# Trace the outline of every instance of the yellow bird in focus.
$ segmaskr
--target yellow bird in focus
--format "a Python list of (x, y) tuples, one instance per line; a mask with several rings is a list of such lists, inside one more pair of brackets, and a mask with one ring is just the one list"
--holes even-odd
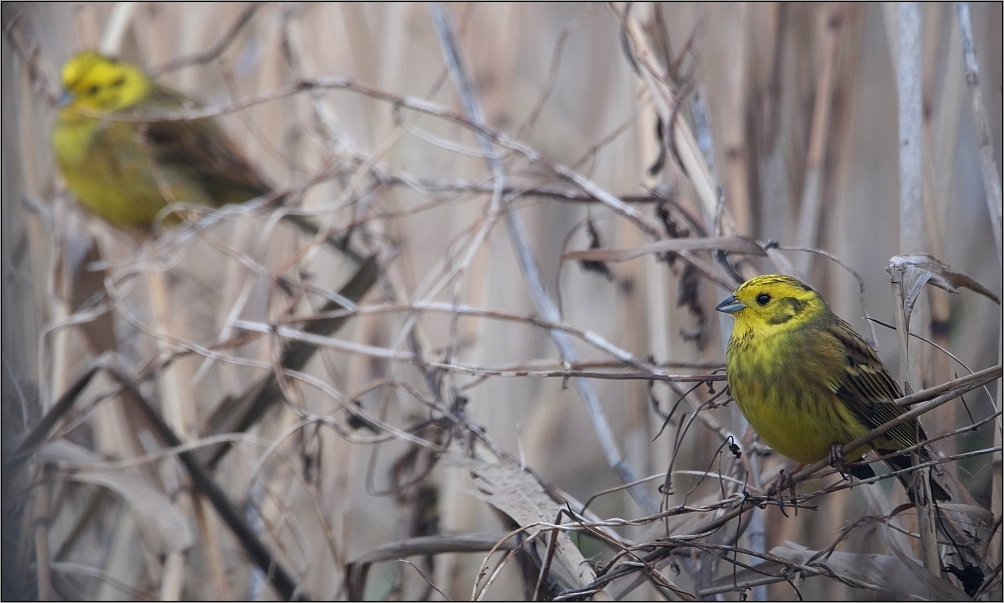
[(57, 165), (69, 188), (85, 207), (117, 228), (148, 228), (166, 204), (176, 202), (192, 203), (213, 207), (250, 200), (268, 193), (272, 188), (240, 153), (218, 124), (211, 118), (168, 121), (141, 121), (144, 116), (154, 118), (199, 106), (180, 93), (154, 82), (137, 66), (86, 50), (74, 56), (63, 66), (62, 75), (65, 101), (60, 108), (53, 133), (53, 144)]
[[(794, 277), (769, 274), (749, 279), (715, 308), (736, 318), (726, 353), (727, 378), (733, 398), (757, 434), (774, 450), (800, 463), (811, 464), (828, 457), (844, 445), (903, 414), (907, 409), (892, 402), (903, 394), (870, 345), (843, 320), (836, 316), (818, 293)], [(915, 446), (927, 437), (915, 419), (899, 425), (871, 442), (870, 448), (882, 455), (893, 454), (885, 461), (896, 471), (913, 468), (911, 453), (894, 453)], [(851, 473), (860, 479), (874, 476), (870, 466), (852, 466)], [(950, 498), (942, 486), (931, 480), (932, 493), (938, 501)], [(912, 500), (911, 472), (898, 474)], [(850, 462), (859, 459), (870, 447), (866, 445), (845, 456)], [(930, 451), (922, 447), (915, 451), (922, 462), (931, 461)]]

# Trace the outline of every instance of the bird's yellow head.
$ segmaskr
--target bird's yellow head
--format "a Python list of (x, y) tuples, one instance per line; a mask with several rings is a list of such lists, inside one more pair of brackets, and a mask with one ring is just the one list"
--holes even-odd
[(795, 278), (781, 275), (764, 275), (750, 279), (738, 287), (734, 294), (721, 302), (715, 309), (734, 315), (736, 321), (735, 330), (742, 332), (755, 329), (759, 333), (765, 334), (776, 329), (781, 330), (790, 329), (830, 311), (820, 295), (811, 288)]
[(62, 83), (68, 97), (65, 109), (81, 109), (94, 112), (112, 112), (128, 108), (145, 99), (151, 90), (151, 83), (148, 77), (135, 65), (107, 57), (95, 51), (84, 51), (74, 56), (65, 63), (62, 72)]

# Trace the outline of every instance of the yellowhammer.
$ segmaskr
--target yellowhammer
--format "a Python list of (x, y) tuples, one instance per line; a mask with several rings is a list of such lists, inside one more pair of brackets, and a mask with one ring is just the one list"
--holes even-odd
[[(800, 463), (810, 464), (829, 456), (833, 451), (907, 411), (892, 402), (903, 394), (873, 350), (849, 324), (835, 315), (819, 294), (797, 279), (779, 275), (765, 275), (748, 280), (715, 308), (736, 317), (725, 358), (730, 392), (754, 430), (774, 450)], [(913, 467), (910, 453), (893, 453), (916, 445), (926, 437), (915, 419), (893, 428), (871, 442), (871, 448), (882, 455), (893, 454), (886, 461), (896, 471)], [(860, 479), (875, 475), (867, 465), (853, 467), (851, 473)], [(932, 480), (932, 492), (936, 499), (948, 500), (947, 492)], [(848, 460), (857, 460), (868, 450), (867, 445), (846, 456)], [(898, 475), (913, 499), (908, 473)], [(932, 460), (926, 448), (915, 451), (923, 462)]]
[[(66, 92), (66, 101), (60, 108), (53, 136), (56, 160), (69, 188), (84, 206), (118, 228), (148, 227), (168, 202), (194, 203), (213, 207), (246, 201), (267, 194), (272, 189), (245, 159), (213, 119), (138, 122), (144, 116), (155, 117), (197, 107), (196, 103), (177, 92), (155, 83), (136, 66), (104, 56), (94, 51), (86, 51), (73, 56), (63, 67), (62, 82)], [(132, 120), (115, 120), (127, 116)]]

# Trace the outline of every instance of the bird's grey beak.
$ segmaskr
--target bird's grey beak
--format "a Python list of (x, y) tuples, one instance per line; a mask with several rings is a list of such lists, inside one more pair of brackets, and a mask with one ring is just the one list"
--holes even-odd
[(734, 295), (731, 295), (715, 307), (717, 311), (733, 314), (747, 307)]
[(67, 90), (63, 90), (57, 99), (57, 107), (61, 108), (66, 106), (70, 104), (73, 99), (73, 95)]

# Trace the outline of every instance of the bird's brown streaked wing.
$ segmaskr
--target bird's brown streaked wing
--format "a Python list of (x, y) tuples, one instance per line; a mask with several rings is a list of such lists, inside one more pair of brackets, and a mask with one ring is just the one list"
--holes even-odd
[[(845, 350), (844, 367), (837, 382), (835, 392), (862, 421), (871, 430), (899, 417), (907, 409), (893, 404), (894, 400), (902, 396), (900, 388), (885, 368), (871, 347), (857, 335), (847, 323), (839, 320), (827, 330)], [(918, 443), (919, 426), (915, 420), (897, 426), (875, 441), (875, 447), (881, 451), (889, 445), (891, 451), (913, 446)]]
[[(828, 331), (842, 345), (845, 352), (845, 366), (838, 381), (835, 392), (862, 421), (865, 426), (871, 429), (895, 419), (907, 410), (892, 401), (902, 396), (901, 390), (880, 361), (872, 348), (845, 322), (839, 319)], [(885, 455), (916, 445), (927, 438), (918, 422), (915, 418), (902, 424), (872, 441), (872, 447), (879, 453)], [(912, 455), (904, 453), (887, 457), (885, 462), (896, 471), (906, 470), (914, 465)], [(945, 501), (952, 499), (944, 486), (931, 475), (930, 482), (932, 494), (936, 500)], [(930, 451), (925, 447), (916, 448), (916, 456), (923, 462), (931, 461)], [(901, 474), (900, 479), (906, 488), (910, 499), (915, 500), (909, 477)]]
[[(148, 123), (146, 140), (159, 167), (165, 171), (172, 172), (173, 180), (196, 183), (215, 204), (240, 203), (268, 193), (272, 188), (261, 175), (243, 156), (223, 130), (212, 118)], [(149, 101), (151, 111), (177, 111), (186, 107), (197, 108), (199, 106), (173, 90), (158, 86), (154, 90)]]

